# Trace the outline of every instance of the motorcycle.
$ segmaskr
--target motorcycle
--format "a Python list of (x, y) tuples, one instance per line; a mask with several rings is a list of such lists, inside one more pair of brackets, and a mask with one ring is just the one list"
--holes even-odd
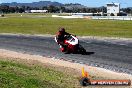
[[(72, 35), (66, 35), (64, 41), (64, 45), (60, 45), (59, 43), (60, 49), (60, 51), (66, 53), (64, 54), (71, 53), (75, 53), (73, 54), (77, 53), (82, 54), (86, 54), (86, 50), (79, 44), (79, 40), (76, 36)], [(57, 41), (56, 36), (55, 38), (56, 43)]]

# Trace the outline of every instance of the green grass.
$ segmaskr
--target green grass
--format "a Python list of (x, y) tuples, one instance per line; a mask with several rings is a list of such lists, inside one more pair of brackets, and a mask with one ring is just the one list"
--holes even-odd
[(16, 13), (18, 14), (14, 13), (9, 13), (11, 14), (5, 14), (6, 17), (20, 17), (21, 15), (24, 16), (44, 16), (51, 17), (52, 14), (50, 13)]
[(0, 60), (0, 88), (71, 88), (75, 87), (74, 80), (76, 80), (75, 78), (69, 75), (64, 74), (64, 73), (57, 71), (54, 70), (50, 68), (38, 66), (37, 65), (31, 66), (27, 66), (29, 65), (23, 64), (21, 62), (21, 64), (17, 62), (7, 61)]
[[(24, 14), (29, 16), (22, 16), (21, 18), (20, 14), (16, 14), (19, 16), (11, 17), (9, 16), (15, 14), (8, 14), (7, 17), (9, 18), (0, 18), (0, 33), (16, 33), (33, 34), (56, 34), (57, 31), (59, 27), (64, 27), (66, 28), (68, 32), (78, 35), (83, 36), (99, 36), (116, 37), (127, 37), (132, 38), (132, 21), (128, 21), (110, 20), (97, 20), (79, 19), (69, 19), (55, 18), (51, 18), (50, 15), (52, 14)], [(40, 15), (43, 16), (49, 16), (47, 17), (35, 17)]]

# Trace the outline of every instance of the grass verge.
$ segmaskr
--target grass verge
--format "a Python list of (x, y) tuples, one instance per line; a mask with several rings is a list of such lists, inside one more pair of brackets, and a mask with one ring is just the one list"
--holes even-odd
[(65, 73), (58, 71), (55, 70), (51, 68), (39, 66), (37, 65), (30, 65), (30, 66), (26, 64), (22, 63), (15, 62), (13, 61), (9, 61), (0, 59), (0, 87), (3, 88), (74, 88), (76, 84), (75, 85), (75, 80), (77, 80), (77, 79), (69, 75), (66, 75)]
[[(56, 34), (56, 31), (57, 33), (59, 27), (64, 27), (66, 28), (68, 32), (78, 35), (83, 36), (97, 36), (114, 37), (127, 37), (132, 38), (132, 25), (131, 27), (132, 21), (128, 21), (114, 20), (96, 20), (78, 19), (69, 19), (55, 18), (51, 18), (51, 14), (22, 14), (24, 16), (20, 16), (21, 14), (7, 14), (7, 18), (1, 19), (0, 20), (0, 33), (15, 33), (32, 34)], [(42, 16), (47, 16), (45, 17), (40, 17)]]

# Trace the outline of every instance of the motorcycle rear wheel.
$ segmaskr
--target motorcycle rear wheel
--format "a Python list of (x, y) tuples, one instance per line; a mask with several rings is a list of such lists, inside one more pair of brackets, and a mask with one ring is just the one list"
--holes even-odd
[(84, 55), (86, 54), (86, 50), (81, 46), (83, 45), (79, 45), (79, 52)]

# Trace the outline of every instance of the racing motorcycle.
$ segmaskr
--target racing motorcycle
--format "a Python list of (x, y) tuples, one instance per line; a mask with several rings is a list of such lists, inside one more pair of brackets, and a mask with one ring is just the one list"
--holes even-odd
[[(86, 50), (79, 44), (79, 40), (76, 36), (72, 35), (66, 35), (64, 41), (64, 46), (63, 46), (59, 44), (60, 47), (60, 51), (66, 53), (64, 54), (71, 53), (75, 53), (73, 54), (77, 53), (82, 54), (86, 54)], [(55, 38), (56, 43), (57, 41), (56, 36)]]

